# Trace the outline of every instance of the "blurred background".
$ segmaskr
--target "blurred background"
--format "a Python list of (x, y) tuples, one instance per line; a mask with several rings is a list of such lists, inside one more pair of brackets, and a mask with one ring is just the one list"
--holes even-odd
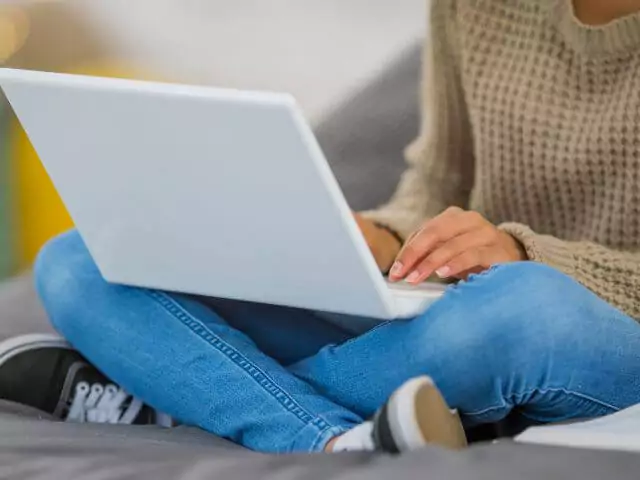
[[(317, 123), (392, 63), (425, 34), (425, 0), (176, 0), (0, 0), (0, 64), (10, 67), (212, 85), (226, 87), (288, 91), (296, 96), (311, 121)], [(0, 279), (10, 276), (29, 266), (41, 245), (53, 235), (70, 227), (71, 222), (29, 142), (0, 93)]]

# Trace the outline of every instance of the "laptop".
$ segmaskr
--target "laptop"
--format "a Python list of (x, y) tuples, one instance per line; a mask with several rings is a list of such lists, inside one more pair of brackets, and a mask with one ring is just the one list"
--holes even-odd
[(311, 129), (293, 97), (288, 94), (241, 91), (18, 70), (4, 68), (0, 70), (0, 85), (41, 159), (104, 278), (112, 283), (213, 297), (263, 303), (380, 319), (410, 318), (422, 312), (443, 294), (444, 287), (436, 284), (413, 285), (388, 283), (380, 272)]

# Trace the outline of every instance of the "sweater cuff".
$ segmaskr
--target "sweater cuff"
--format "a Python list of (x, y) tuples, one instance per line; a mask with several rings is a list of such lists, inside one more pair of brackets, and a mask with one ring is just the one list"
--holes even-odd
[(559, 270), (571, 276), (575, 277), (579, 266), (579, 259), (575, 254), (569, 243), (552, 236), (536, 234), (531, 228), (525, 225), (516, 223), (505, 223), (498, 226), (499, 229), (511, 235), (522, 244), (530, 260), (533, 261), (546, 264)]

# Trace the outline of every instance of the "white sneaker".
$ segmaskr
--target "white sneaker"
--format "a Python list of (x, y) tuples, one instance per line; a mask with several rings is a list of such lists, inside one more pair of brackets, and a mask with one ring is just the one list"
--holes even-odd
[(379, 451), (394, 454), (421, 449), (428, 445), (435, 445), (455, 450), (465, 448), (467, 441), (458, 413), (450, 409), (431, 378), (425, 376), (410, 380), (397, 389), (384, 406), (377, 412), (372, 421), (366, 422), (347, 432), (336, 440), (333, 451)]

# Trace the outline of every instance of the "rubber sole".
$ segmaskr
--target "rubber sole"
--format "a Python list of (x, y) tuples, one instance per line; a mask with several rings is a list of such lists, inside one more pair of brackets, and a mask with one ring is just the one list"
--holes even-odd
[(447, 449), (458, 450), (465, 448), (467, 444), (466, 436), (457, 412), (450, 409), (431, 377), (424, 376), (412, 379), (401, 386), (392, 396), (389, 402), (387, 410), (390, 427), (393, 432), (393, 437), (399, 451), (410, 451), (420, 449), (427, 445), (436, 445)]
[(51, 334), (29, 334), (10, 338), (0, 343), (0, 366), (15, 356), (26, 351), (41, 348), (60, 348), (73, 349), (62, 337)]
[(467, 447), (467, 439), (458, 412), (450, 409), (436, 385), (431, 382), (421, 386), (416, 394), (415, 413), (416, 419), (425, 442), (454, 450), (459, 450)]

